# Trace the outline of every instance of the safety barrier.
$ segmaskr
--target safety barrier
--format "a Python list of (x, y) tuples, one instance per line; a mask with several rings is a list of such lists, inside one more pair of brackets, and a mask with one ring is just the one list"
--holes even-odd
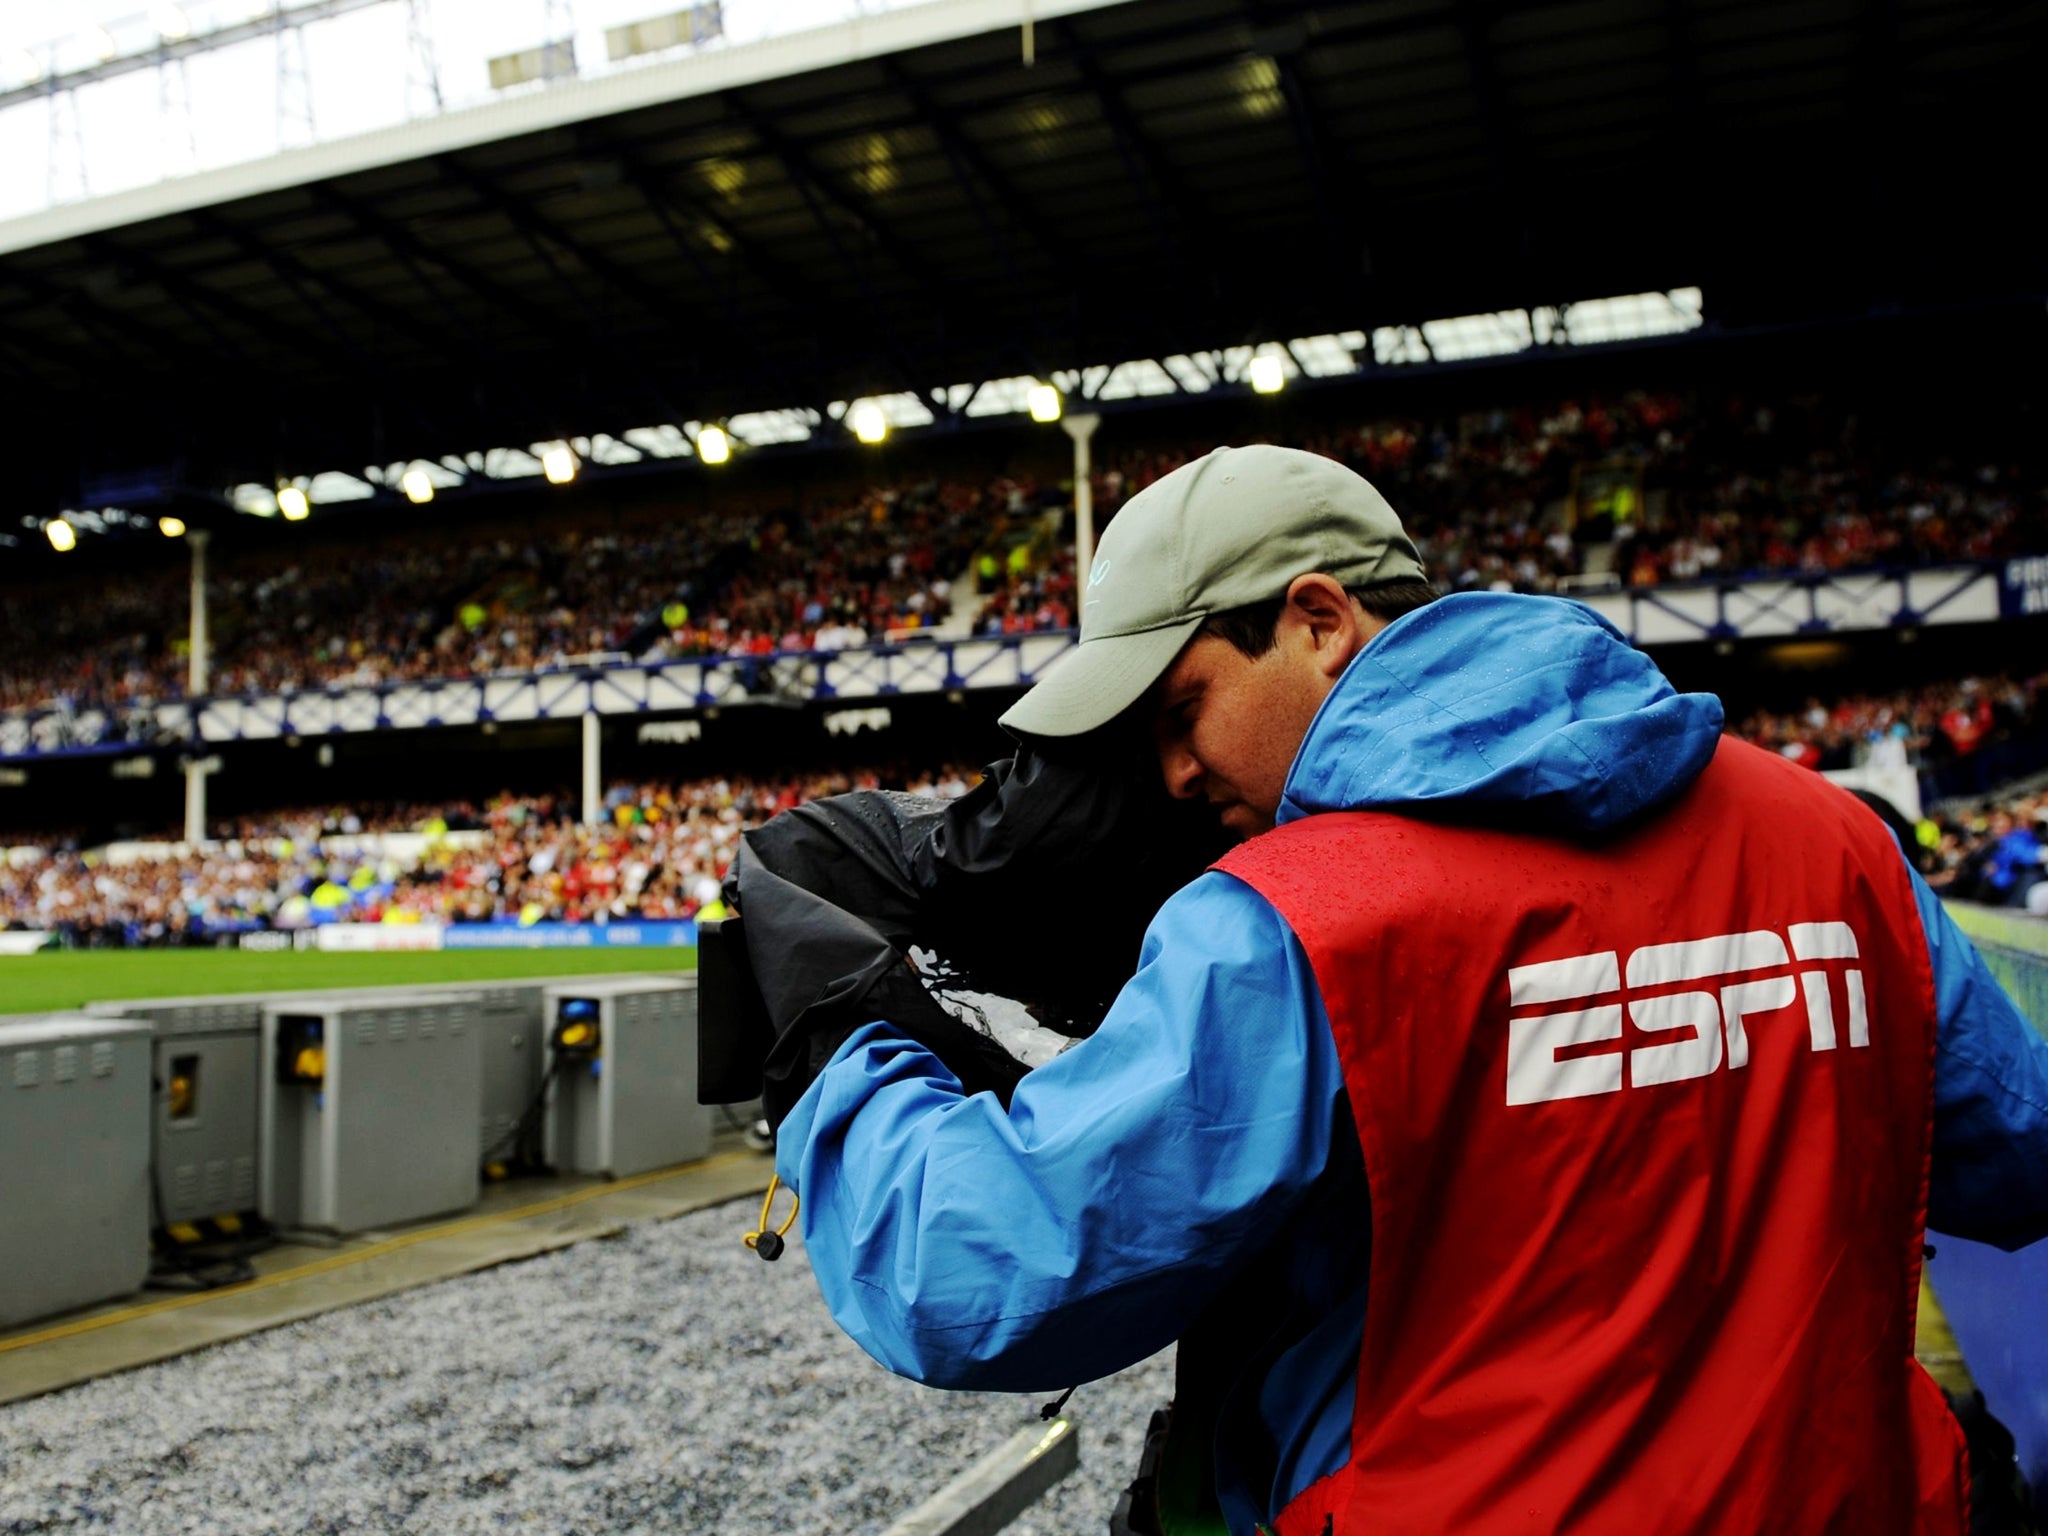
[[(2041, 1323), (2048, 1314), (2048, 1240), (2016, 1254), (1936, 1233), (1928, 1275), (1973, 1376), (1990, 1405), (2014, 1432), (2021, 1465), (2035, 1491), (2048, 1489), (2048, 1331)], [(1957, 902), (1949, 912), (1977, 946), (1992, 971), (2037, 1028), (2048, 1036), (2048, 922)]]

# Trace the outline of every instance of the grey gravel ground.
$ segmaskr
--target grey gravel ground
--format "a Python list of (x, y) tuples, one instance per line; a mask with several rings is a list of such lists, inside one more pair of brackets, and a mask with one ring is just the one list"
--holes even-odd
[[(870, 1362), (830, 1322), (797, 1242), (778, 1264), (763, 1264), (737, 1241), (759, 1206), (740, 1202), (354, 1308), (0, 1410), (0, 1533), (99, 1530), (127, 1533), (408, 1532), (877, 1532), (1035, 1417), (1041, 1398), (938, 1393), (892, 1377)], [(1081, 1389), (1070, 1408), (1081, 1427), (1081, 1468), (1009, 1529), (1016, 1536), (1098, 1536), (1134, 1465), (1147, 1417), (1171, 1392), (1170, 1354)]]

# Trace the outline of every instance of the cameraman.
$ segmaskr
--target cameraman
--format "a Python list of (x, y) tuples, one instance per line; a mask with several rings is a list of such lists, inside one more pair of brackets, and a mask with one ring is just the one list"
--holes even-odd
[[(1108, 1375), (1182, 1338), (1173, 1443), (1195, 1439), (1229, 1530), (1356, 1536), (1372, 1531), (1961, 1531), (1961, 1436), (1912, 1354), (1923, 1225), (2017, 1248), (2048, 1233), (2048, 1053), (1869, 812), (1826, 782), (1722, 734), (1718, 700), (1681, 693), (1589, 609), (1551, 599), (1477, 593), (1434, 600), (1396, 515), (1364, 479), (1314, 454), (1220, 448), (1135, 496), (1107, 531), (1086, 584), (1080, 647), (1004, 717), (1020, 734), (1077, 737), (1138, 711), (1173, 795), (1205, 799), (1242, 844), (1158, 911), (1133, 976), (1096, 1034), (1025, 1077), (1006, 1112), (881, 1021), (852, 1035), (782, 1125), (778, 1172), (800, 1191), (808, 1255), (837, 1321), (889, 1369), (938, 1386), (1035, 1391)], [(1220, 1383), (1198, 1424), (1183, 1423), (1200, 1382)], [(1059, 931), (1018, 935), (1058, 965)]]

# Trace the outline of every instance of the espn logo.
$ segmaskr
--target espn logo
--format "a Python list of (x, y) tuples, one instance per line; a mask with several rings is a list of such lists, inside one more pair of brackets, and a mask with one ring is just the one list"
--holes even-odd
[[(1763, 930), (1645, 946), (1628, 954), (1625, 995), (1618, 952), (1607, 951), (1514, 967), (1509, 972), (1511, 1010), (1546, 1006), (1554, 1011), (1514, 1016), (1509, 1021), (1506, 1103), (1514, 1106), (1619, 1092), (1626, 1082), (1636, 1088), (1684, 1081), (1748, 1065), (1748, 1019), (1787, 1008), (1803, 996), (1811, 1049), (1831, 1052), (1837, 1045), (1834, 979), (1820, 964), (1794, 971), (1792, 963), (1857, 960), (1858, 938), (1846, 922), (1792, 924), (1785, 935)], [(1868, 1047), (1868, 1009), (1862, 970), (1841, 971), (1848, 1047)], [(1580, 1050), (1560, 1060), (1560, 1052), (1623, 1040), (1623, 1011), (1637, 1030), (1662, 1037), (1653, 1043), (1601, 1051)], [(1555, 1005), (1569, 1002), (1579, 1006), (1555, 1012)], [(1775, 969), (1783, 973), (1759, 977), (1752, 973)]]

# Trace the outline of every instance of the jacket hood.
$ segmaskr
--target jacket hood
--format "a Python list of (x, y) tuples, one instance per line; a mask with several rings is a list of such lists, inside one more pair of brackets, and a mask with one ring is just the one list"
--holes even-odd
[(1594, 833), (1614, 828), (1682, 793), (1711, 760), (1724, 723), (1721, 702), (1711, 694), (1677, 693), (1652, 662), (1591, 608), (1562, 599), (1491, 593), (1451, 595), (1394, 622), (1354, 659), (1315, 717), (1290, 770), (1277, 819), (1281, 825), (1312, 812), (1377, 809), (1497, 822), (1562, 833)]

